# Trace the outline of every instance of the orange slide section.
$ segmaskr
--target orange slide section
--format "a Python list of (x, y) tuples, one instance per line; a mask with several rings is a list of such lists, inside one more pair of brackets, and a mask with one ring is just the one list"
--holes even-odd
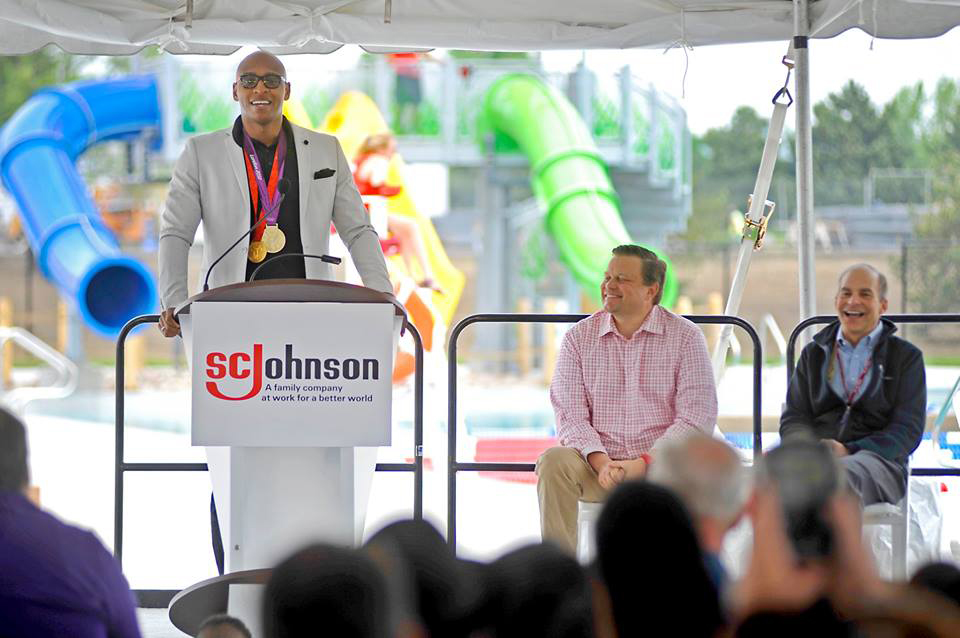
[[(465, 277), (450, 261), (430, 219), (418, 212), (405, 187), (400, 193), (387, 199), (388, 214), (405, 216), (415, 221), (424, 240), (431, 269), (442, 292), (435, 292), (412, 285), (414, 273), (407, 273), (401, 256), (389, 257), (392, 272), (405, 274), (398, 283), (398, 298), (404, 304), (410, 318), (422, 336), (424, 349), (431, 352), (438, 337), (442, 343), (442, 332), (451, 322), (465, 284)], [(348, 159), (354, 157), (361, 144), (368, 136), (389, 131), (387, 124), (373, 100), (361, 92), (351, 91), (342, 95), (317, 128), (313, 127), (311, 117), (299, 102), (291, 100), (286, 103), (284, 113), (293, 123), (336, 135)], [(414, 371), (414, 361), (412, 353), (399, 351), (394, 372), (394, 381), (402, 380)], [(403, 176), (404, 163), (399, 152), (392, 157), (387, 178), (387, 185), (404, 187)]]

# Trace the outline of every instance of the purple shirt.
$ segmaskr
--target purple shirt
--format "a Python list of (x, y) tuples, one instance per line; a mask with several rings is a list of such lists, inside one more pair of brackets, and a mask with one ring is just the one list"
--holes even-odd
[(19, 493), (0, 490), (0, 634), (5, 638), (44, 636), (69, 636), (73, 638), (140, 638), (133, 596), (117, 562), (94, 534), (66, 524), (35, 506)]

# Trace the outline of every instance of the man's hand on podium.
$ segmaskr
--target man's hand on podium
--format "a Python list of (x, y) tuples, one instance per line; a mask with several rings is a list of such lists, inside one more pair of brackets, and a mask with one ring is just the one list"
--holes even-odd
[(162, 311), (159, 319), (158, 326), (161, 333), (166, 337), (173, 337), (181, 335), (180, 325), (174, 316), (174, 308), (170, 307)]
[(393, 303), (403, 312), (404, 320), (401, 330), (400, 335), (401, 337), (405, 334), (407, 326), (410, 320), (407, 312), (404, 306), (397, 298), (394, 293), (387, 293)]

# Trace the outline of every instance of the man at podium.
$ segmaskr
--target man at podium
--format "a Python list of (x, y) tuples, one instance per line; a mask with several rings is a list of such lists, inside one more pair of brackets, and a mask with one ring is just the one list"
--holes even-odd
[[(160, 331), (169, 338), (180, 334), (180, 325), (173, 312), (189, 296), (187, 282), (188, 252), (200, 223), (203, 227), (204, 245), (202, 264), (204, 288), (250, 281), (258, 267), (256, 279), (281, 278), (330, 279), (327, 265), (320, 260), (303, 257), (327, 253), (331, 223), (335, 224), (366, 287), (393, 294), (377, 233), (371, 224), (337, 138), (292, 125), (282, 115), (283, 103), (291, 94), (283, 63), (273, 55), (258, 51), (244, 58), (238, 66), (232, 92), (242, 111), (232, 128), (190, 138), (175, 167), (161, 218), (159, 246), (159, 280), (163, 309), (159, 322)], [(211, 497), (211, 517), (214, 551), (220, 573), (224, 572), (224, 554), (215, 504)]]
[(291, 96), (284, 66), (277, 57), (258, 50), (239, 63), (232, 91), (242, 111), (232, 128), (190, 138), (175, 167), (161, 218), (159, 246), (159, 279), (163, 308), (158, 328), (169, 338), (180, 334), (180, 326), (174, 316), (174, 307), (188, 299), (187, 272), (188, 252), (200, 223), (204, 232), (203, 273), (212, 287), (248, 281), (259, 266), (264, 265), (256, 278), (329, 278), (328, 266), (319, 260), (302, 256), (327, 253), (331, 221), (335, 224), (366, 286), (387, 293), (393, 293), (376, 231), (371, 225), (351, 175), (349, 166), (337, 138), (292, 125), (282, 116), (283, 102)]

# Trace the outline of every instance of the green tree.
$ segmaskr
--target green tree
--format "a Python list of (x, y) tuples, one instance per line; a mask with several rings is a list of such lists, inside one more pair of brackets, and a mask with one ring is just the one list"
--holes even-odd
[[(885, 159), (887, 166), (874, 164), (878, 168), (896, 168), (917, 171), (927, 168), (928, 158), (924, 148), (924, 108), (927, 102), (922, 81), (912, 86), (902, 88), (883, 108), (881, 116), (885, 131), (877, 139), (874, 145), (876, 156)], [(912, 202), (916, 203), (926, 201), (926, 182), (922, 174), (900, 176), (894, 176), (873, 180), (873, 201), (895, 203)]]
[(938, 83), (933, 95), (933, 110), (932, 115), (925, 128), (923, 147), (930, 166), (935, 166), (938, 157), (945, 153), (949, 154), (960, 151), (960, 87), (955, 79), (943, 78)]
[(956, 80), (945, 78), (939, 81), (932, 97), (933, 105), (932, 114), (922, 129), (921, 155), (927, 168), (933, 173), (933, 199), (931, 210), (916, 215), (914, 219), (915, 236), (920, 241), (909, 249), (910, 302), (922, 312), (937, 312), (954, 311), (960, 294), (960, 88)]
[[(822, 205), (843, 204), (864, 205), (864, 182), (872, 168), (921, 168), (925, 162), (922, 147), (923, 109), (925, 98), (922, 82), (903, 89), (881, 110), (873, 103), (863, 87), (851, 80), (837, 93), (832, 93), (823, 101), (814, 106), (813, 148), (816, 203)], [(884, 201), (919, 201), (917, 190), (923, 187), (922, 180), (890, 180), (878, 183), (875, 197)]]
[(888, 166), (886, 158), (877, 157), (877, 142), (887, 133), (881, 114), (869, 97), (864, 88), (851, 80), (837, 93), (833, 93), (813, 108), (815, 123), (812, 131), (815, 190), (816, 203), (821, 204), (863, 204), (863, 179), (867, 176), (871, 166)]
[(6, 122), (23, 103), (36, 91), (41, 88), (67, 82), (78, 78), (83, 67), (89, 59), (67, 54), (51, 46), (26, 55), (18, 56), (0, 56), (0, 85), (3, 89), (0, 93), (0, 125)]
[[(734, 114), (728, 126), (711, 129), (693, 140), (693, 212), (689, 221), (685, 237), (689, 239), (714, 240), (728, 237), (730, 233), (729, 214), (733, 211), (745, 211), (747, 196), (751, 194), (756, 181), (769, 122), (750, 107), (740, 107)], [(780, 147), (780, 153), (768, 198), (777, 196), (779, 192), (793, 193), (792, 185), (794, 172), (792, 137), (786, 136)]]

